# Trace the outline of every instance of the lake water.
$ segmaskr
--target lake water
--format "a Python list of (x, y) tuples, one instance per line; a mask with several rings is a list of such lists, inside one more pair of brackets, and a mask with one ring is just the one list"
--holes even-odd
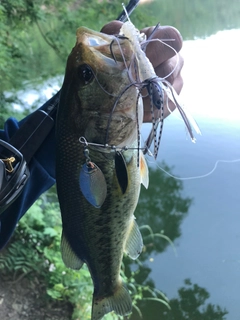
[[(209, 303), (215, 306), (218, 305), (229, 312), (225, 317), (198, 317), (193, 315), (188, 318), (186, 312), (184, 319), (219, 319), (236, 320), (240, 319), (240, 297), (239, 293), (240, 285), (240, 104), (237, 95), (239, 90), (240, 58), (240, 30), (228, 30), (219, 32), (205, 39), (184, 42), (182, 53), (185, 59), (185, 64), (183, 74), (185, 86), (181, 95), (184, 102), (197, 122), (202, 132), (202, 136), (196, 136), (198, 142), (192, 143), (188, 137), (183, 123), (175, 111), (165, 122), (163, 135), (158, 160), (160, 165), (162, 160), (172, 168), (170, 173), (182, 178), (203, 176), (210, 172), (217, 163), (215, 171), (205, 177), (186, 180), (182, 180), (183, 185), (181, 196), (193, 199), (187, 213), (179, 227), (181, 235), (174, 240), (177, 256), (169, 245), (163, 253), (151, 252), (145, 261), (151, 269), (149, 277), (153, 279), (156, 287), (167, 295), (169, 299), (178, 298), (177, 291), (181, 288), (190, 288), (183, 284), (185, 279), (189, 278), (191, 282), (206, 290), (210, 297), (206, 301), (204, 307)], [(149, 320), (158, 318), (149, 309)], [(160, 319), (181, 319), (166, 316)], [(156, 169), (156, 165), (151, 159), (151, 166)], [(188, 308), (193, 310), (197, 306), (193, 305)], [(230, 162), (216, 162), (221, 160)]]

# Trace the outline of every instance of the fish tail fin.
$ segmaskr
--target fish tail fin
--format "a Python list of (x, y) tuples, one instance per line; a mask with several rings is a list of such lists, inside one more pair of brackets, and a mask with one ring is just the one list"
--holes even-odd
[(92, 316), (91, 320), (100, 320), (106, 314), (112, 311), (119, 315), (126, 315), (131, 313), (132, 309), (132, 301), (129, 293), (124, 283), (121, 283), (118, 287), (117, 289), (112, 296), (110, 296), (102, 298), (97, 297), (93, 297), (92, 310)]

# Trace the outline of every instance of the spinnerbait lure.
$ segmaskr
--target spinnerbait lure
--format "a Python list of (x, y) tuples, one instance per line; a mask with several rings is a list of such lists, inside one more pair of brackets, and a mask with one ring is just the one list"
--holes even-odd
[[(192, 131), (191, 124), (192, 124), (198, 134), (200, 131), (195, 121), (191, 118), (191, 123), (182, 107), (178, 101), (178, 95), (175, 91), (170, 83), (163, 78), (158, 77), (155, 72), (152, 64), (145, 54), (146, 47), (149, 41), (162, 41), (160, 40), (146, 40), (146, 36), (138, 31), (128, 17), (128, 21), (124, 23), (120, 31), (120, 36), (128, 37), (133, 47), (134, 55), (132, 59), (133, 68), (135, 72), (136, 81), (130, 71), (129, 76), (134, 85), (135, 85), (141, 90), (146, 88), (150, 99), (152, 119), (152, 129), (145, 143), (144, 155), (148, 152), (153, 140), (154, 140), (154, 157), (157, 158), (163, 127), (164, 117), (164, 96), (166, 93), (166, 104), (169, 98), (172, 101), (178, 109), (184, 121), (193, 142), (196, 142)], [(159, 110), (157, 119), (154, 114), (154, 106)], [(158, 28), (158, 24), (153, 31), (151, 37)], [(158, 138), (157, 140), (157, 132), (160, 123)], [(128, 69), (131, 70), (131, 65)]]

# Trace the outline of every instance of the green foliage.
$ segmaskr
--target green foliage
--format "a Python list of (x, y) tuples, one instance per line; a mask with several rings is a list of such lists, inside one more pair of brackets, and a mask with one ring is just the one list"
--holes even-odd
[[(137, 312), (134, 312), (132, 316), (131, 315), (131, 320), (149, 319), (154, 320), (198, 320), (226, 320), (227, 311), (219, 306), (216, 306), (210, 303), (207, 303), (207, 300), (210, 296), (207, 290), (203, 288), (196, 284), (192, 284), (189, 278), (184, 281), (184, 287), (181, 287), (178, 291), (178, 297), (170, 300), (168, 303), (169, 307), (164, 306), (164, 304), (159, 304), (156, 300), (151, 298), (148, 300), (145, 299), (139, 300), (137, 306), (141, 309), (142, 313), (142, 319)], [(151, 317), (149, 317), (149, 310), (151, 313)]]
[[(149, 171), (149, 185), (148, 189), (142, 188), (137, 208), (135, 214), (138, 220), (138, 224), (141, 226), (141, 231), (144, 238), (145, 252), (140, 256), (141, 261), (145, 261), (150, 253), (157, 252), (163, 252), (170, 243), (175, 251), (172, 241), (181, 236), (180, 225), (187, 214), (192, 201), (190, 198), (183, 198), (182, 194), (183, 185), (181, 181), (175, 179), (165, 175), (160, 169), (154, 170), (150, 168)], [(172, 170), (164, 162), (160, 164), (168, 173)]]
[(4, 124), (7, 118), (12, 117), (13, 117), (20, 120), (23, 117), (22, 112), (20, 112), (14, 109), (13, 104), (14, 103), (18, 102), (17, 101), (16, 97), (12, 96), (8, 97), (3, 93), (0, 92), (0, 111), (1, 109), (0, 118), (0, 129), (4, 127)]
[[(6, 92), (12, 92), (11, 100), (16, 102), (17, 98), (16, 96), (17, 90), (26, 90), (33, 88), (47, 80), (64, 74), (67, 57), (75, 43), (75, 36), (77, 28), (81, 26), (85, 26), (95, 30), (100, 30), (104, 24), (116, 18), (122, 10), (121, 2), (117, 0), (111, 1), (104, 1), (86, 0), (78, 1), (72, 0), (63, 2), (62, 0), (2, 0), (0, 6), (0, 109), (2, 114), (5, 108), (10, 112), (12, 111), (11, 104), (9, 100), (9, 96)], [(145, 21), (140, 11), (138, 11), (140, 21)], [(20, 101), (17, 102), (24, 107), (24, 103)]]
[[(6, 91), (15, 94), (17, 90), (26, 90), (48, 79), (64, 74), (67, 57), (74, 45), (76, 29), (81, 26), (85, 26), (95, 30), (100, 30), (104, 24), (116, 18), (122, 10), (121, 1), (117, 0), (105, 0), (101, 1), (91, 0), (70, 1), (54, 0), (1, 0), (0, 5), (0, 106), (1, 114), (4, 107), (10, 110)], [(203, 37), (223, 28), (233, 28), (239, 27), (239, 0), (233, 0), (230, 7), (224, 0), (218, 1), (182, 0), (177, 2), (173, 0), (166, 2), (162, 0), (157, 0), (138, 6), (131, 17), (134, 24), (140, 29), (149, 25), (156, 25), (157, 21), (164, 25), (173, 25), (180, 30), (184, 38)], [(16, 95), (11, 98), (16, 100)]]
[(210, 296), (206, 289), (202, 288), (196, 284), (192, 284), (191, 280), (186, 278), (185, 283), (185, 287), (179, 289), (178, 291), (179, 299), (173, 299), (170, 301), (171, 311), (166, 312), (167, 316), (165, 319), (172, 320), (176, 320), (174, 319), (181, 320), (189, 319), (200, 320), (226, 320), (225, 314), (226, 316), (228, 313), (225, 308), (223, 311), (219, 306), (215, 306), (211, 304), (205, 305), (207, 300)]
[(41, 279), (42, 283), (45, 283), (47, 294), (53, 299), (62, 300), (66, 300), (72, 303), (76, 307), (74, 313), (76, 318), (90, 319), (90, 306), (92, 290), (92, 281), (86, 266), (79, 272), (74, 271), (65, 267), (62, 261), (60, 250), (61, 220), (57, 201), (55, 193), (51, 193), (41, 197), (31, 208), (27, 214), (21, 220), (10, 243), (7, 248), (0, 256), (0, 269), (2, 273), (8, 273), (21, 274), (32, 273), (36, 276)]
[(66, 60), (69, 53), (75, 42), (75, 34), (78, 27), (85, 26), (95, 30), (100, 30), (104, 24), (116, 18), (119, 13), (122, 9), (121, 4), (117, 0), (109, 2), (107, 1), (83, 0), (78, 2), (74, 1), (63, 2), (59, 0), (40, 1), (22, 0), (21, 1), (15, 0), (8, 1), (3, 0), (0, 6), (0, 87), (2, 92), (16, 88), (19, 89), (26, 85), (30, 81), (34, 83), (39, 82), (54, 76), (64, 73)]

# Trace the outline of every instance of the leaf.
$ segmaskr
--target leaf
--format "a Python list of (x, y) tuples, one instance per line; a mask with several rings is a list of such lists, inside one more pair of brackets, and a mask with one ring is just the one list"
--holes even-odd
[(56, 230), (54, 228), (48, 227), (46, 229), (45, 227), (43, 234), (45, 235), (49, 235), (51, 237), (55, 237), (57, 234)]

